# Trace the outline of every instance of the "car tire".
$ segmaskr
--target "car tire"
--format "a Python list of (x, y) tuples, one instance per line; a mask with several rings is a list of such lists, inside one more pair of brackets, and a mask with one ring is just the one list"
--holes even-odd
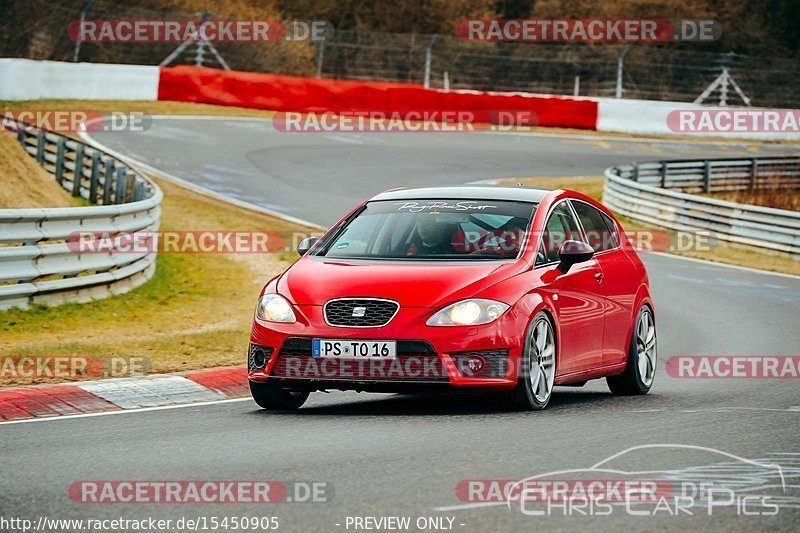
[(626, 368), (622, 373), (606, 378), (609, 389), (615, 395), (640, 395), (647, 394), (651, 388), (654, 380), (657, 364), (657, 342), (655, 324), (652, 309), (645, 305), (640, 309), (635, 322), (629, 346)]
[(547, 407), (551, 397), (556, 373), (557, 347), (553, 324), (548, 314), (544, 312), (539, 312), (530, 323), (525, 334), (518, 374), (518, 382), (515, 388), (507, 394), (508, 405), (511, 409), (528, 411), (541, 410)]
[(310, 393), (307, 391), (291, 391), (270, 383), (248, 381), (252, 397), (257, 404), (264, 409), (275, 410), (296, 410), (304, 404)]

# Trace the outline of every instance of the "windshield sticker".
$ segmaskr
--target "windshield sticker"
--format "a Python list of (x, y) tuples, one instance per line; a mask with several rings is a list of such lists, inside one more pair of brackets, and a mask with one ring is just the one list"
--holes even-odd
[(451, 203), (444, 201), (432, 201), (430, 202), (400, 202), (396, 203), (397, 207), (397, 211), (406, 211), (414, 213), (425, 212), (432, 212), (435, 210), (442, 210), (466, 212), (473, 211), (482, 211), (488, 209), (496, 209), (497, 205), (484, 204), (480, 204), (476, 202), (466, 201)]

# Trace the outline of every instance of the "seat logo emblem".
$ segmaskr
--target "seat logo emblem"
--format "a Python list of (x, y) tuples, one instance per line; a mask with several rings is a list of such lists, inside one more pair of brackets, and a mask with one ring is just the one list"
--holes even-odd
[(352, 311), (352, 317), (364, 317), (366, 313), (366, 307), (354, 307)]

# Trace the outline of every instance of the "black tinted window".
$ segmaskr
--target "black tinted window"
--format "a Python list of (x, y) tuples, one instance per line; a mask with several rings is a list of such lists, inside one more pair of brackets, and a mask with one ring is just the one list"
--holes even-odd
[(578, 201), (573, 201), (572, 204), (584, 229), (588, 242), (596, 252), (612, 249), (617, 246), (616, 235), (609, 227), (604, 219), (605, 215), (593, 207), (585, 203)]
[(561, 202), (552, 211), (546, 225), (542, 240), (544, 247), (543, 253), (546, 258), (546, 262), (554, 262), (559, 261), (558, 251), (563, 243), (568, 240), (581, 240), (579, 229), (576, 221), (571, 211), (567, 202)]

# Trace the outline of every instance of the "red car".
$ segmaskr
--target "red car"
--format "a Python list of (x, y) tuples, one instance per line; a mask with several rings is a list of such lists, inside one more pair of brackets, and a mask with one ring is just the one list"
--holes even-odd
[(605, 377), (613, 394), (645, 394), (651, 389), (656, 367), (656, 338), (654, 312), (646, 270), (611, 213), (593, 199), (574, 191), (485, 186), (398, 189), (379, 194), (352, 210), (319, 239), (307, 239), (297, 247), (302, 258), (264, 286), (254, 317), (248, 361), (249, 386), (256, 403), (268, 409), (297, 409), (313, 391), (333, 389), (383, 392), (424, 390), (495, 391), (505, 396), (511, 408), (533, 410), (546, 408), (555, 385), (581, 386), (591, 379)]

